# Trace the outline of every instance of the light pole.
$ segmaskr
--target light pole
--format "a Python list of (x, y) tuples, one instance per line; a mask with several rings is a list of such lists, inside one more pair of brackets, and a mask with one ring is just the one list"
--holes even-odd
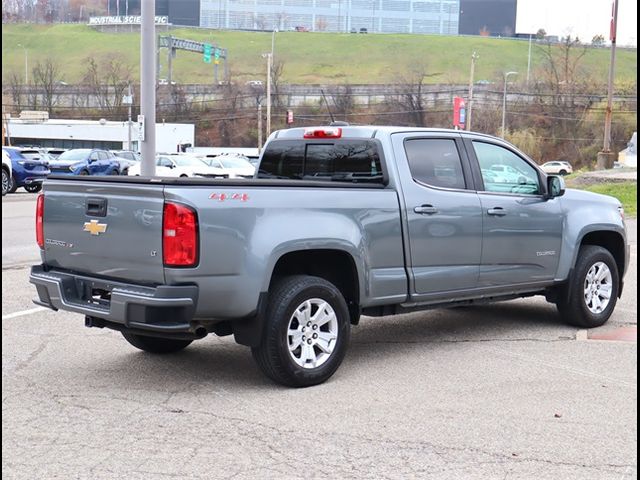
[(467, 111), (466, 120), (466, 128), (469, 132), (471, 129), (471, 117), (472, 111), (473, 91), (475, 64), (476, 61), (480, 56), (474, 51), (471, 57), (470, 79), (469, 84), (468, 99), (466, 107)]
[(511, 75), (516, 75), (519, 73), (514, 71), (504, 72), (504, 86), (503, 97), (502, 120), (502, 138), (504, 138), (505, 134), (506, 111), (506, 105), (507, 87), (508, 77)]
[(262, 56), (267, 58), (267, 73), (266, 110), (266, 136), (269, 137), (271, 130), (271, 81), (273, 61), (274, 54), (275, 40), (275, 35), (279, 29), (275, 28), (272, 33), (271, 52)]
[(28, 52), (27, 48), (20, 44), (18, 44), (16, 45), (24, 49), (25, 57), (25, 85), (28, 85)]

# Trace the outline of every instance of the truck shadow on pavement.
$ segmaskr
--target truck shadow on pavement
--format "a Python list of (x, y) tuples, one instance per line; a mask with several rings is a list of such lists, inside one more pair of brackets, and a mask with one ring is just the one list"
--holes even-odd
[[(575, 338), (575, 328), (564, 325), (553, 306), (542, 301), (534, 303), (520, 300), (489, 305), (436, 310), (379, 318), (363, 317), (359, 326), (353, 327), (351, 343), (341, 370), (351, 365), (375, 362), (390, 363), (397, 357), (405, 357), (415, 354), (406, 347), (422, 349), (424, 353), (437, 358), (440, 346), (449, 349), (451, 343), (469, 344), (484, 342), (513, 342), (517, 341), (546, 342), (569, 341)], [(234, 343), (233, 337), (217, 338), (213, 336), (194, 343), (184, 351), (168, 355), (152, 355), (133, 350), (124, 340), (116, 346), (121, 354), (86, 366), (97, 374), (103, 368), (114, 374), (110, 377), (123, 388), (136, 383), (146, 390), (177, 390), (195, 388), (232, 388), (236, 392), (244, 390), (273, 389), (274, 384), (263, 376), (254, 363), (249, 348)], [(384, 348), (369, 348), (373, 344)]]

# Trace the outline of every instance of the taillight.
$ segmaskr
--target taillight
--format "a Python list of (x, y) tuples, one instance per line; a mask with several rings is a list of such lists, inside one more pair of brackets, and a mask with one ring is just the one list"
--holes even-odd
[(40, 249), (44, 249), (44, 235), (43, 228), (44, 206), (44, 194), (40, 193), (37, 198), (36, 211), (36, 237), (37, 243)]
[(342, 129), (337, 127), (332, 127), (330, 128), (309, 128), (305, 129), (304, 134), (304, 138), (341, 138), (342, 134)]
[(196, 265), (198, 260), (198, 226), (196, 213), (193, 209), (181, 204), (167, 202), (164, 204), (163, 219), (163, 262), (165, 266), (184, 267), (191, 267)]

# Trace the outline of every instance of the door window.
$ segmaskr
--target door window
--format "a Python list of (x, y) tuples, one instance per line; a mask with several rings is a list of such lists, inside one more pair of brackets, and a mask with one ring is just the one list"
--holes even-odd
[(89, 161), (97, 161), (99, 157), (97, 152), (92, 152), (89, 159), (91, 160)]
[(412, 177), (415, 181), (432, 186), (453, 189), (465, 189), (466, 185), (460, 156), (454, 139), (410, 139), (405, 142), (405, 149)]
[(159, 157), (157, 163), (158, 166), (172, 168), (173, 166), (173, 164), (171, 160), (165, 157)]
[(492, 192), (532, 195), (541, 195), (541, 190), (537, 170), (522, 158), (506, 148), (493, 144), (476, 141), (472, 141), (481, 170), (485, 191)]

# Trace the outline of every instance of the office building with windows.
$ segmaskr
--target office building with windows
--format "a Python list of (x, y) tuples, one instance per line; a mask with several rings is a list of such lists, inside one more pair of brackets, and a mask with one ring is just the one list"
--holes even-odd
[(200, 0), (200, 26), (210, 28), (258, 30), (294, 30), (340, 32), (449, 34), (454, 35), (458, 34), (460, 0)]

